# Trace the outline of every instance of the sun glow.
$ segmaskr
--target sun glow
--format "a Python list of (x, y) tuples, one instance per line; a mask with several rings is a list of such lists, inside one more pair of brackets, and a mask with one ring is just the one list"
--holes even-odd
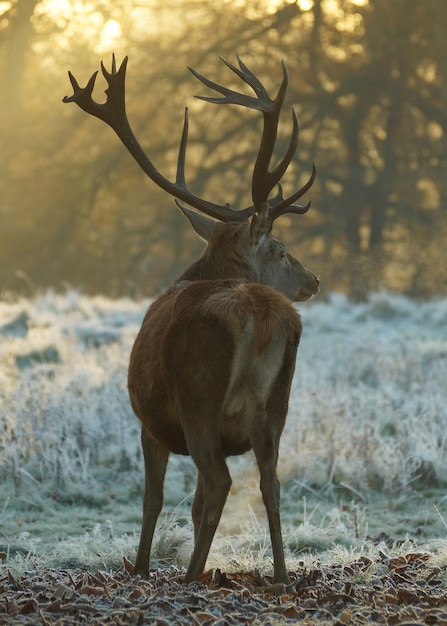
[[(102, 1), (98, 3), (85, 0), (41, 0), (35, 11), (36, 30), (40, 27), (38, 17), (46, 16), (45, 24), (51, 22), (59, 28), (58, 42), (61, 47), (74, 35), (86, 41), (87, 45), (99, 54), (118, 49), (123, 41), (122, 32), (131, 29), (134, 41), (141, 41), (161, 35), (167, 36), (174, 32), (178, 35), (187, 28), (191, 17), (197, 13), (197, 19), (203, 21), (206, 14), (203, 9), (203, 0), (190, 0), (188, 4), (188, 19), (186, 19), (181, 4), (172, 3), (155, 0), (139, 3), (129, 2), (126, 9), (125, 4)], [(259, 0), (255, 2), (251, 0), (225, 0), (227, 4), (239, 7), (245, 11), (247, 17), (256, 18), (277, 13), (286, 6), (295, 6), (300, 13), (312, 12), (315, 0)], [(323, 0), (325, 10), (336, 23), (339, 30), (353, 31), (358, 28), (361, 18), (359, 14), (342, 9), (338, 0)], [(366, 6), (370, 0), (349, 0), (353, 7)], [(8, 7), (10, 3), (0, 0), (0, 7)]]
[[(109, 51), (115, 47), (122, 37), (122, 30), (120, 22), (120, 12), (111, 10), (105, 13), (98, 9), (94, 3), (84, 2), (80, 0), (72, 2), (68, 0), (42, 0), (35, 10), (34, 20), (38, 31), (40, 26), (39, 19), (44, 16), (59, 28), (60, 32), (58, 38), (58, 43), (62, 48), (73, 36), (85, 38), (90, 44), (93, 50), (98, 53)], [(43, 20), (44, 28), (48, 22)]]
[(109, 19), (104, 25), (101, 32), (101, 38), (99, 43), (97, 47), (101, 50), (108, 50), (113, 47), (116, 42), (120, 39), (122, 34), (122, 30), (120, 24), (114, 19)]

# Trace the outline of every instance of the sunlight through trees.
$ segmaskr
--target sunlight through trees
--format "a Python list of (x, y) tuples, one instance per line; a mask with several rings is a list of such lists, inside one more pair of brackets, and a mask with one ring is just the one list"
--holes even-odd
[[(274, 92), (281, 78), (280, 59), (286, 60), (290, 74), (288, 104), (297, 107), (301, 126), (300, 151), (284, 179), (294, 189), (307, 177), (314, 160), (319, 174), (310, 195), (314, 207), (304, 218), (283, 217), (281, 237), (321, 278), (325, 291), (340, 290), (361, 297), (371, 289), (388, 288), (419, 296), (446, 292), (446, 247), (447, 61), (444, 36), (447, 31), (447, 4), (441, 0), (409, 3), (405, 0), (243, 0), (142, 0), (79, 0), (75, 2), (48, 0), (12, 0), (0, 3), (0, 221), (0, 289), (4, 291), (70, 284), (89, 292), (152, 294), (164, 286), (201, 251), (201, 245), (167, 196), (144, 177), (112, 132), (74, 107), (61, 105), (62, 96), (72, 93), (66, 73), (70, 68), (83, 86), (102, 60), (109, 66), (114, 51), (119, 61), (128, 54), (127, 109), (138, 139), (165, 176), (173, 176), (185, 105), (190, 109), (190, 138), (187, 161), (187, 176), (194, 192), (239, 207), (249, 201), (251, 173), (260, 137), (260, 117), (235, 108), (217, 108), (192, 98), (204, 91), (186, 69), (187, 64), (230, 87), (234, 79), (219, 61), (219, 54), (234, 61), (236, 51)], [(280, 125), (279, 157), (290, 133), (290, 118), (286, 110)], [(99, 76), (94, 97), (104, 102), (104, 81)]]

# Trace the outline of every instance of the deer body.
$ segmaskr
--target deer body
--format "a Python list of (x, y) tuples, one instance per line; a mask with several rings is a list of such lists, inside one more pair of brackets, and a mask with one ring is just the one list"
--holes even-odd
[[(89, 113), (103, 119), (112, 127), (147, 174), (160, 186), (197, 209), (198, 213), (176, 202), (194, 229), (208, 243), (204, 252), (149, 308), (132, 349), (128, 374), (128, 387), (132, 407), (142, 424), (142, 443), (145, 466), (145, 488), (141, 536), (134, 569), (136, 574), (148, 577), (151, 547), (157, 521), (163, 502), (163, 483), (170, 453), (191, 455), (197, 467), (198, 479), (192, 509), (195, 544), (185, 580), (192, 581), (203, 571), (210, 548), (231, 484), (226, 458), (253, 449), (260, 472), (260, 487), (268, 518), (273, 554), (275, 582), (288, 582), (280, 524), (280, 488), (276, 473), (280, 437), (284, 426), (301, 329), (300, 317), (291, 302), (306, 300), (318, 292), (319, 279), (285, 250), (285, 246), (271, 235), (273, 220), (285, 213), (305, 213), (309, 207), (293, 203), (313, 185), (315, 167), (308, 182), (290, 197), (284, 199), (279, 182), (292, 158), (298, 144), (298, 122), (294, 111), (292, 137), (286, 154), (272, 172), (268, 169), (275, 141), (279, 115), (287, 87), (287, 71), (283, 63), (283, 81), (276, 98), (272, 100), (256, 77), (238, 58), (240, 69), (224, 62), (255, 91), (257, 98), (236, 93), (209, 80), (192, 70), (193, 74), (208, 86), (223, 94), (223, 98), (202, 98), (215, 103), (231, 103), (261, 110), (264, 116), (264, 128), (252, 182), (253, 206), (239, 211), (202, 200), (191, 193), (185, 182), (184, 169), (188, 120), (186, 116), (179, 154), (176, 183), (169, 182), (154, 168), (135, 139), (126, 118), (123, 98), (126, 59), (117, 72), (113, 61), (112, 74), (102, 70), (109, 85), (107, 102), (101, 106), (91, 99), (95, 75), (82, 90), (70, 73), (74, 94), (63, 101), (73, 101)], [(280, 194), (269, 199), (270, 192), (278, 184)]]
[[(162, 504), (162, 472), (170, 452), (191, 455), (198, 469), (199, 481), (193, 507), (193, 518), (196, 546), (187, 575), (187, 580), (192, 580), (201, 574), (231, 483), (224, 457), (241, 454), (253, 448), (261, 467), (273, 471), (276, 466), (279, 441), (287, 413), (288, 400), (301, 328), (300, 317), (286, 298), (271, 288), (238, 280), (217, 280), (178, 283), (152, 305), (145, 318), (132, 350), (129, 369), (129, 392), (134, 410), (143, 423), (143, 447), (147, 461), (146, 494), (148, 505), (143, 522), (149, 526), (142, 536), (135, 566), (137, 572), (147, 575), (154, 517), (159, 515)], [(273, 532), (279, 534), (279, 486), (273, 473), (260, 482)], [(275, 578), (284, 582), (288, 578), (281, 545), (275, 555)], [(152, 458), (165, 458), (155, 473), (151, 466)]]
[[(130, 359), (128, 382), (132, 406), (146, 430), (160, 445), (177, 454), (190, 455), (190, 443), (196, 431), (200, 440), (214, 438), (224, 457), (243, 453), (252, 448), (252, 436), (263, 423), (256, 425), (257, 409), (265, 409), (280, 371), (288, 382), (283, 389), (288, 390), (301, 330), (300, 317), (287, 299), (268, 287), (236, 280), (218, 280), (182, 283), (175, 285), (150, 307), (135, 342)], [(274, 424), (275, 428), (281, 433), (283, 424)]]

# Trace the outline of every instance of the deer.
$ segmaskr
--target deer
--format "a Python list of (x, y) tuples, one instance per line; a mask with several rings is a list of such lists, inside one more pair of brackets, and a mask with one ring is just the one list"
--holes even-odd
[(203, 572), (232, 482), (226, 458), (253, 450), (259, 468), (261, 493), (267, 516), (273, 556), (273, 582), (287, 584), (290, 576), (286, 567), (280, 517), (280, 485), (277, 475), (279, 445), (288, 410), (289, 397), (302, 328), (300, 315), (292, 303), (308, 300), (319, 292), (319, 278), (288, 252), (284, 244), (272, 236), (272, 226), (277, 218), (286, 214), (305, 214), (312, 203), (301, 205), (295, 202), (311, 188), (316, 176), (315, 163), (307, 183), (285, 198), (281, 181), (297, 150), (299, 135), (298, 116), (292, 107), (292, 129), (286, 152), (275, 168), (270, 169), (281, 111), (288, 87), (287, 65), (282, 61), (282, 81), (276, 96), (272, 98), (258, 78), (237, 55), (238, 67), (220, 56), (224, 64), (254, 91), (254, 96), (236, 92), (211, 80), (192, 68), (188, 68), (200, 82), (220, 96), (195, 96), (213, 104), (232, 104), (262, 112), (263, 128), (251, 180), (252, 205), (242, 209), (209, 201), (195, 195), (186, 182), (185, 166), (188, 131), (188, 111), (186, 107), (178, 154), (176, 178), (173, 182), (161, 174), (138, 143), (127, 118), (125, 107), (125, 76), (128, 58), (118, 68), (113, 54), (111, 72), (101, 63), (102, 73), (107, 83), (105, 104), (96, 102), (91, 96), (98, 71), (93, 74), (83, 89), (69, 71), (73, 95), (62, 98), (65, 103), (74, 102), (87, 113), (102, 120), (114, 130), (131, 155), (150, 179), (174, 198), (177, 205), (206, 246), (201, 256), (150, 304), (131, 351), (128, 373), (128, 388), (131, 405), (142, 426), (141, 436), (145, 473), (142, 526), (133, 573), (147, 579), (150, 575), (150, 555), (158, 518), (162, 510), (164, 479), (170, 453), (191, 456), (197, 468), (197, 483), (191, 509), (194, 537), (193, 551), (184, 579), (186, 583), (196, 580)]

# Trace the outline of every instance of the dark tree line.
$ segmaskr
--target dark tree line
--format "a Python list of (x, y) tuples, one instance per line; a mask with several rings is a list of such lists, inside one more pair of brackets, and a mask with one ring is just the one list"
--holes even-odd
[[(291, 190), (307, 178), (313, 159), (318, 167), (318, 180), (309, 194), (314, 206), (306, 216), (283, 217), (281, 236), (297, 256), (319, 273), (327, 291), (343, 290), (360, 297), (372, 289), (391, 288), (418, 296), (445, 293), (447, 260), (446, 183), (447, 125), (447, 4), (442, 0), (339, 0), (335, 3), (283, 2), (273, 12), (261, 1), (247, 0), (245, 7), (231, 1), (141, 2), (115, 2), (77, 3), (77, 14), (51, 13), (45, 1), (14, 0), (5, 8), (0, 24), (0, 223), (0, 291), (69, 284), (110, 294), (153, 293), (167, 283), (199, 253), (202, 246), (166, 195), (147, 181), (110, 129), (60, 100), (71, 92), (66, 73), (70, 68), (83, 85), (114, 49), (119, 60), (128, 53), (127, 109), (138, 138), (163, 174), (173, 176), (185, 105), (191, 110), (187, 173), (190, 186), (197, 194), (242, 206), (249, 203), (251, 171), (258, 146), (261, 123), (259, 114), (198, 102), (191, 97), (205, 90), (185, 69), (187, 64), (220, 82), (239, 89), (236, 79), (218, 59), (219, 54), (234, 61), (236, 51), (274, 92), (281, 80), (281, 58), (287, 62), (291, 85), (281, 125), (278, 155), (286, 147), (291, 125), (288, 107), (293, 104), (299, 112), (301, 132), (298, 154), (285, 179)], [(101, 100), (104, 85), (99, 78), (95, 96)], [(118, 34), (107, 41), (105, 34), (118, 25)]]

